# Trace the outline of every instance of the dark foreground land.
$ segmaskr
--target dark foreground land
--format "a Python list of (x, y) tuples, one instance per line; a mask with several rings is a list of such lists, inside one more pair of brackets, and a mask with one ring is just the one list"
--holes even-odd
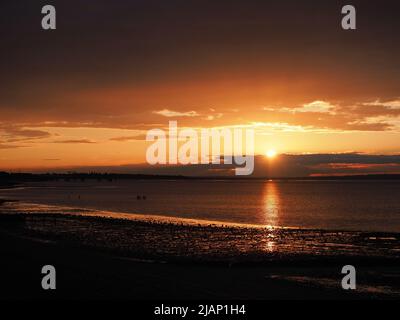
[[(248, 248), (237, 247), (224, 251), (219, 255), (210, 248), (210, 235), (217, 234), (215, 242), (220, 241), (219, 236), (228, 237), (227, 244), (232, 238), (249, 236), (249, 230), (212, 231), (209, 227), (157, 224), (135, 221), (117, 221), (96, 217), (42, 215), (0, 214), (0, 279), (0, 299), (159, 299), (163, 300), (180, 299), (374, 299), (398, 299), (400, 291), (399, 258), (394, 254), (375, 255), (364, 257), (353, 253), (349, 255), (324, 254), (307, 252), (294, 255), (265, 250), (250, 252)], [(350, 263), (357, 267), (357, 291), (346, 291), (341, 288), (341, 267)], [(57, 290), (44, 292), (41, 287), (41, 267), (48, 264), (56, 266), (57, 276)], [(205, 238), (199, 248), (205, 245), (212, 254), (192, 253), (192, 247), (197, 245), (199, 233)], [(160, 238), (153, 238), (151, 233), (158, 234)], [(182, 248), (184, 242), (190, 247)]]

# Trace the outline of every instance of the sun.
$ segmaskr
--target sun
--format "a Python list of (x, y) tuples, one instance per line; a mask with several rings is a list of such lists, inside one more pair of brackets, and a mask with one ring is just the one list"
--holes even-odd
[(266, 152), (266, 156), (270, 159), (275, 158), (277, 154), (276, 150), (272, 149), (271, 149), (267, 151)]

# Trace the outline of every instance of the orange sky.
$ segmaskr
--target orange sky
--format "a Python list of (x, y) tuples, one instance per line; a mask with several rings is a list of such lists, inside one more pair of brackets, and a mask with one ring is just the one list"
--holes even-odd
[(180, 127), (243, 127), (256, 129), (256, 154), (263, 154), (270, 149), (287, 154), (360, 152), (374, 154), (400, 154), (400, 81), (398, 76), (400, 49), (397, 39), (400, 28), (399, 19), (392, 15), (397, 7), (395, 2), (385, 0), (377, 12), (374, 4), (357, 1), (353, 4), (359, 9), (358, 31), (343, 31), (340, 27), (340, 5), (335, 3), (284, 1), (213, 2), (208, 1), (185, 3), (172, 1), (166, 4), (161, 1), (122, 3), (99, 2), (92, 11), (77, 0), (73, 8), (65, 1), (54, 1), (59, 11), (60, 26), (56, 31), (45, 32), (36, 27), (35, 4), (20, 8), (11, 1), (5, 5), (9, 16), (16, 9), (21, 18), (17, 22), (4, 16), (4, 38), (1, 56), (0, 121), (0, 170), (27, 170), (41, 168), (63, 168), (75, 166), (107, 166), (144, 163), (147, 144), (143, 139), (148, 129), (167, 127), (169, 120), (177, 120)]

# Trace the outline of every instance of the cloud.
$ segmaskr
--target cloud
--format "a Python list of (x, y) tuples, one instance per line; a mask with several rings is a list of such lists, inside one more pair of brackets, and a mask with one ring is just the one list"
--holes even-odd
[(48, 138), (52, 135), (46, 131), (34, 129), (29, 129), (21, 127), (14, 125), (2, 125), (0, 128), (0, 138), (5, 142), (11, 143), (16, 142), (29, 141)]
[(190, 111), (184, 112), (174, 111), (167, 109), (162, 109), (164, 110), (157, 111), (153, 111), (154, 114), (163, 115), (161, 116), (168, 117), (196, 117), (200, 115), (195, 111)]
[(217, 119), (219, 119), (223, 117), (223, 113), (219, 112), (218, 112), (213, 108), (209, 108), (209, 111), (213, 112), (210, 114), (201, 114), (194, 110), (190, 111), (182, 112), (165, 109), (158, 111), (153, 111), (153, 114), (156, 114), (161, 115), (165, 117), (186, 117), (190, 118), (202, 116), (202, 120), (211, 121)]
[[(304, 128), (308, 128), (308, 131), (325, 132), (376, 131), (390, 131), (397, 132), (400, 128), (400, 124), (399, 120), (400, 114), (400, 108), (389, 107), (386, 103), (374, 102), (355, 102), (350, 105), (339, 103), (335, 103), (319, 100), (313, 102), (304, 104), (300, 107), (276, 107), (270, 106), (261, 108), (269, 120), (279, 120), (274, 122), (284, 123), (290, 126), (300, 126)], [(392, 106), (396, 105), (397, 100), (389, 102)]]
[(86, 139), (69, 139), (71, 140), (67, 140), (53, 141), (53, 143), (73, 144), (94, 144), (98, 142), (92, 140)]
[(263, 108), (263, 110), (268, 111), (275, 111), (275, 110), (283, 112), (288, 112), (297, 113), (295, 112), (304, 113), (322, 113), (335, 114), (335, 108), (337, 107), (328, 102), (319, 100), (317, 100), (312, 102), (301, 105), (303, 106), (290, 108), (288, 107), (278, 108), (276, 109), (271, 107), (267, 107)]
[(396, 116), (378, 115), (379, 116), (366, 117), (360, 120), (357, 120), (351, 123), (351, 125), (368, 126), (376, 132), (379, 127), (383, 130), (400, 130), (400, 116)]
[(334, 114), (335, 112), (334, 113), (335, 106), (334, 106), (328, 102), (322, 101), (315, 101), (310, 103), (306, 104), (299, 108), (295, 108), (296, 113), (297, 112), (307, 112), (326, 113), (330, 113)]
[(393, 100), (387, 101), (382, 101), (378, 99), (372, 102), (367, 102), (363, 103), (363, 105), (370, 106), (381, 106), (386, 107), (392, 109), (400, 109), (400, 99)]
[[(264, 129), (266, 129), (270, 132), (315, 132), (328, 131), (322, 129), (316, 128), (312, 126), (292, 125), (288, 123), (284, 122), (252, 122), (248, 127), (255, 129), (258, 133), (265, 133)], [(247, 126), (242, 126), (245, 127)]]
[(322, 164), (315, 166), (315, 168), (334, 169), (356, 170), (359, 169), (374, 169), (379, 168), (381, 169), (391, 167), (395, 168), (400, 170), (400, 163), (359, 163), (355, 162), (357, 163), (332, 163)]
[(142, 135), (125, 136), (120, 136), (111, 138), (108, 140), (121, 142), (130, 141), (139, 141), (146, 140), (146, 135), (144, 135), (140, 134)]
[[(273, 178), (286, 177), (329, 176), (343, 175), (384, 174), (400, 173), (400, 155), (372, 155), (357, 153), (335, 153), (333, 154), (282, 154), (277, 156), (272, 166), (265, 156), (259, 155), (255, 156), (255, 169), (252, 177), (269, 177)], [(215, 165), (211, 164), (183, 165), (160, 165), (150, 166), (146, 164), (128, 164), (117, 166), (102, 166), (74, 167), (74, 171), (85, 172), (95, 171), (97, 172), (128, 173), (170, 175), (199, 176), (234, 176), (233, 165)], [(64, 169), (60, 168), (55, 171), (71, 171), (71, 167)]]
[(400, 173), (400, 155), (371, 155), (359, 153), (336, 153), (332, 154), (318, 154), (292, 155), (288, 154), (280, 155), (271, 167), (260, 157), (256, 158), (255, 175), (260, 176), (285, 177), (308, 176), (331, 175), (343, 175), (366, 174)]
[(312, 168), (314, 172), (309, 175), (314, 176), (338, 176), (349, 175), (382, 174), (400, 174), (400, 163), (359, 163), (356, 162), (352, 163), (333, 163), (321, 164), (313, 166)]
[(28, 146), (14, 145), (4, 144), (0, 143), (0, 149), (14, 149), (23, 147), (27, 147)]
[(223, 115), (223, 113), (215, 113), (217, 114), (212, 114), (207, 116), (203, 118), (204, 120), (211, 121), (216, 119), (220, 119)]

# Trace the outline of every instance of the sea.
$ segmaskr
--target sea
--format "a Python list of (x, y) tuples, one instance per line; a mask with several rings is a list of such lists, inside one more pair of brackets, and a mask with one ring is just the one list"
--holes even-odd
[(222, 179), (180, 180), (103, 180), (95, 180), (57, 181), (28, 183), (16, 188), (0, 190), (0, 198), (15, 200), (23, 204), (30, 204), (30, 209), (36, 205), (38, 210), (45, 205), (58, 206), (76, 211), (83, 210), (105, 211), (123, 214), (170, 217), (176, 219), (191, 219), (199, 221), (210, 221), (271, 227), (382, 232), (400, 232), (400, 182), (392, 180), (266, 180), (226, 180)]

